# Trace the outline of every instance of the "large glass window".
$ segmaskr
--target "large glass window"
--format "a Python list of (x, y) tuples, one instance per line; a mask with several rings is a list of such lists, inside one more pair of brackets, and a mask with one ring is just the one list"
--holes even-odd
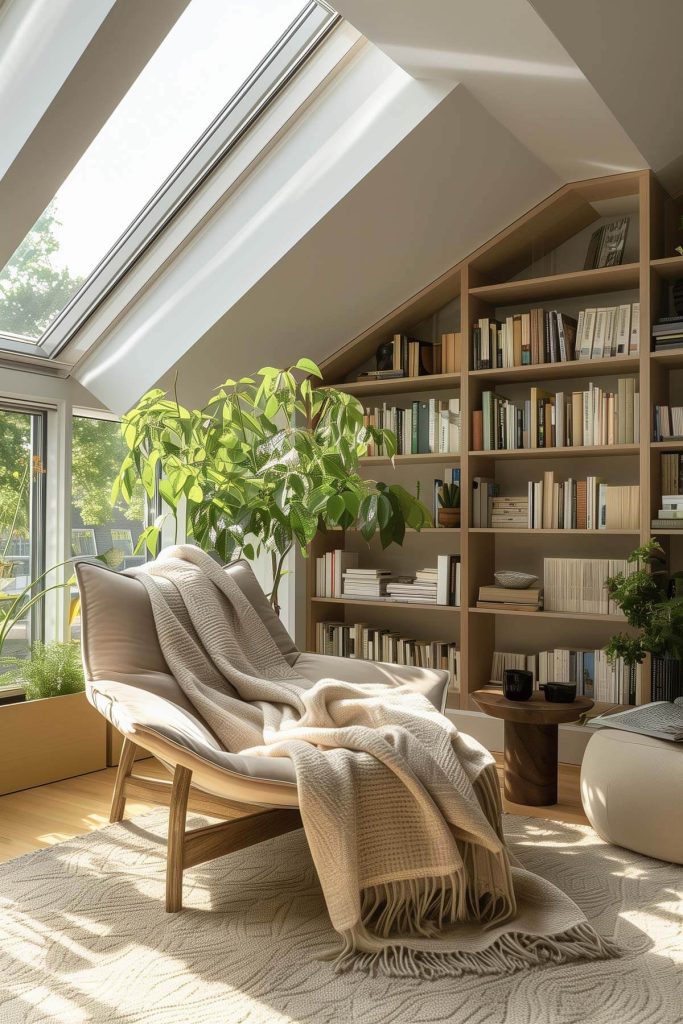
[[(150, 208), (160, 206), (168, 216), (231, 142), (268, 99), (334, 15), (314, 2), (302, 7), (302, 0), (190, 0), (189, 4), (0, 274), (0, 331), (8, 344), (40, 339), (79, 288), (117, 248), (120, 257), (109, 278), (122, 271), (162, 222), (146, 217)], [(45, 351), (55, 351), (59, 342), (43, 340)], [(171, 188), (187, 170), (180, 192)], [(240, 114), (232, 124), (228, 115), (234, 111)], [(215, 135), (215, 146), (207, 145)]]
[[(44, 449), (45, 443), (45, 413), (0, 406), (0, 626), (13, 606), (18, 610), (27, 605), (32, 593), (28, 591), (17, 608), (14, 603), (31, 581), (39, 578), (44, 568), (43, 546), (45, 534), (44, 507), (45, 479)], [(3, 658), (28, 655), (31, 643), (42, 636), (43, 602), (38, 602), (33, 608), (12, 616), (12, 624), (8, 630), (2, 652)], [(4, 669), (0, 663), (0, 675)]]

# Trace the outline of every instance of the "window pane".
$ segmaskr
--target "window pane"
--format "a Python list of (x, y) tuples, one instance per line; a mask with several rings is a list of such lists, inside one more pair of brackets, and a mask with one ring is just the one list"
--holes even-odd
[[(145, 495), (141, 486), (136, 490), (134, 502), (129, 506), (121, 498), (113, 505), (111, 501), (111, 490), (118, 471), (128, 450), (120, 434), (120, 424), (114, 421), (75, 415), (73, 421), (71, 542), (73, 555), (99, 559), (116, 572), (145, 562), (145, 554), (133, 554), (145, 522)], [(77, 615), (71, 615), (71, 637), (80, 637), (80, 623)], [(74, 589), (72, 599), (76, 598), (78, 592)]]
[[(14, 601), (34, 578), (39, 577), (43, 571), (42, 556), (44, 526), (42, 516), (45, 471), (42, 458), (44, 419), (42, 415), (0, 408), (0, 622), (8, 615)], [(32, 640), (39, 639), (42, 631), (42, 602), (32, 611), (21, 611), (11, 626), (1, 652), (3, 658), (22, 657), (28, 654)], [(8, 665), (0, 665), (0, 673), (7, 669)], [(30, 595), (21, 603), (26, 604)]]
[(192, 0), (34, 226), (0, 274), (0, 331), (36, 341), (84, 280), (91, 273), (300, 12), (303, 0)]

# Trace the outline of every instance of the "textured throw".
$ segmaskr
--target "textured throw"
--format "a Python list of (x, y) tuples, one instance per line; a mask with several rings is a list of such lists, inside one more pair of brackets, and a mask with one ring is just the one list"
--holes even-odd
[(181, 688), (228, 751), (290, 758), (295, 766), (302, 819), (332, 924), (343, 939), (343, 948), (334, 952), (336, 970), (358, 969), (402, 977), (438, 978), (445, 975), (506, 973), (534, 965), (611, 957), (617, 952), (594, 931), (575, 904), (551, 884), (511, 864), (503, 837), (497, 776), (491, 755), (434, 709), (424, 697), (404, 687), (365, 686), (329, 679), (311, 685), (284, 659), (257, 612), (234, 581), (206, 554), (191, 545), (167, 549), (154, 563), (134, 572), (149, 593), (162, 651)]

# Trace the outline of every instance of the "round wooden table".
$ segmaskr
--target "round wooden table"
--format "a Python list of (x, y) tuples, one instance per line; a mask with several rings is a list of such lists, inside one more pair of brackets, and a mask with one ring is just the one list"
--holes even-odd
[(505, 698), (500, 690), (478, 690), (471, 695), (481, 709), (491, 716), (504, 719), (504, 790), (506, 798), (515, 803), (536, 806), (557, 804), (558, 725), (575, 721), (586, 711), (593, 707), (593, 700), (581, 696), (569, 703), (548, 703), (542, 694), (534, 693), (529, 701), (512, 701)]

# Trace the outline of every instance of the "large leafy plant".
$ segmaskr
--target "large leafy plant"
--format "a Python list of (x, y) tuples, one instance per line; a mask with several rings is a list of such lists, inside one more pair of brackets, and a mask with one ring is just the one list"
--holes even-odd
[[(320, 370), (310, 359), (302, 359), (287, 369), (265, 367), (252, 376), (228, 380), (214, 391), (203, 409), (186, 409), (162, 390), (150, 390), (124, 418), (121, 429), (129, 451), (114, 486), (113, 501), (119, 492), (130, 502), (139, 479), (151, 498), (158, 474), (160, 494), (175, 516), (184, 500), (189, 533), (201, 548), (215, 550), (224, 561), (243, 556), (250, 560), (263, 551), (270, 553), (273, 581), (270, 602), (279, 611), (278, 594), (288, 553), (296, 544), (303, 553), (321, 528), (357, 526), (367, 541), (378, 533), (383, 547), (403, 541), (406, 526), (419, 530), (432, 522), (425, 506), (401, 486), (365, 479), (359, 473), (359, 459), (367, 453), (369, 442), (380, 446), (392, 458), (397, 448), (393, 432), (367, 426), (359, 400), (335, 388), (315, 386), (310, 377), (321, 378)], [(157, 551), (163, 516), (140, 537), (153, 555)]]
[(630, 576), (620, 573), (608, 579), (606, 585), (611, 598), (624, 613), (629, 624), (639, 631), (635, 634), (619, 633), (611, 638), (606, 649), (609, 659), (622, 657), (629, 666), (642, 662), (648, 653), (662, 657), (667, 656), (683, 660), (683, 573), (667, 573), (665, 553), (655, 539), (651, 539), (648, 543), (632, 552), (627, 560), (638, 567)]

